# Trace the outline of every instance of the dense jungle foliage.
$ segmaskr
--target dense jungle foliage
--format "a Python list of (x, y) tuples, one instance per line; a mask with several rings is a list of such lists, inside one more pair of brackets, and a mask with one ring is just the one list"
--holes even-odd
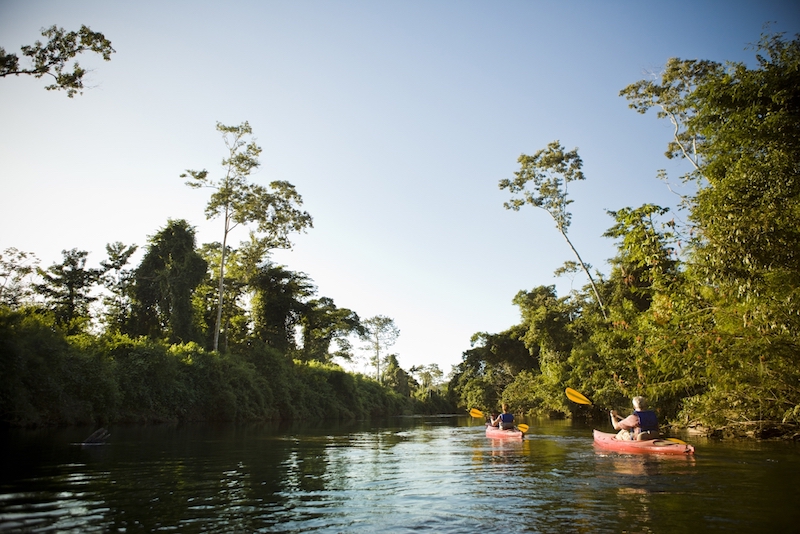
[(18, 310), (0, 309), (0, 373), (3, 378), (0, 388), (0, 413), (3, 423), (17, 425), (82, 424), (128, 422), (222, 421), (365, 418), (417, 413), (445, 413), (453, 411), (438, 387), (422, 385), (398, 366), (393, 356), (381, 382), (372, 377), (347, 372), (338, 365), (317, 360), (298, 361), (256, 339), (227, 353), (207, 351), (195, 342), (173, 344), (145, 336), (135, 338), (119, 333), (87, 334), (67, 334), (56, 322), (55, 316), (45, 310), (29, 307)]
[(404, 395), (370, 377), (346, 372), (339, 366), (327, 363), (294, 361), (263, 343), (253, 343), (236, 351), (221, 354), (204, 350), (195, 342), (171, 344), (145, 337), (134, 339), (125, 334), (67, 335), (56, 325), (52, 315), (26, 308), (20, 311), (0, 310), (0, 338), (2, 342), (0, 407), (4, 423), (19, 425), (78, 424), (126, 422), (224, 421), (337, 418), (342, 419), (375, 417), (415, 412), (447, 411), (447, 407), (436, 393), (438, 403), (414, 398), (408, 385)]
[[(608, 212), (613, 219), (605, 236), (616, 240), (618, 251), (608, 276), (596, 273), (597, 283), (573, 247), (578, 262), (567, 262), (564, 271), (584, 270), (591, 283), (579, 292), (559, 297), (551, 285), (520, 292), (513, 301), (521, 311), (521, 323), (501, 333), (477, 333), (449, 385), (461, 406), (494, 407), (501, 401), (509, 402), (516, 411), (557, 415), (602, 415), (567, 401), (564, 387), (571, 387), (590, 397), (596, 406), (630, 410), (630, 397), (645, 394), (664, 420), (721, 435), (797, 435), (800, 418), (800, 191), (800, 41), (765, 34), (756, 48), (756, 69), (737, 63), (671, 59), (660, 76), (628, 85), (620, 93), (639, 114), (655, 109), (659, 118), (669, 120), (675, 130), (665, 156), (686, 160), (688, 172), (680, 179), (695, 192), (683, 198), (678, 215), (654, 204)], [(569, 243), (566, 182), (583, 179), (578, 151), (565, 152), (557, 141), (533, 156), (522, 155), (514, 180), (501, 180), (500, 187), (516, 195), (505, 207), (516, 209), (528, 204), (549, 212)], [(668, 181), (665, 170), (658, 175)]]

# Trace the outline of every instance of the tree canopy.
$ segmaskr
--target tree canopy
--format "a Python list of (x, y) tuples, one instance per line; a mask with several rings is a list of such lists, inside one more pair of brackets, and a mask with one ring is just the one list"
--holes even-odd
[(163, 331), (171, 342), (186, 342), (198, 340), (198, 333), (195, 326), (195, 314), (192, 302), (192, 293), (203, 279), (207, 268), (207, 262), (196, 252), (195, 231), (185, 220), (168, 221), (166, 226), (150, 239), (148, 250), (135, 273), (135, 300), (134, 313), (136, 326), (133, 333), (157, 337)]
[(83, 79), (87, 72), (77, 61), (73, 62), (69, 71), (70, 61), (78, 55), (88, 51), (99, 54), (105, 61), (109, 61), (114, 50), (110, 42), (102, 33), (93, 31), (83, 24), (78, 31), (67, 31), (54, 25), (40, 33), (49, 40), (44, 43), (38, 40), (32, 45), (21, 46), (22, 55), (30, 61), (30, 66), (25, 67), (21, 66), (19, 57), (0, 48), (0, 77), (30, 75), (39, 78), (48, 75), (54, 79), (54, 83), (46, 86), (46, 90), (65, 90), (70, 99), (77, 93), (81, 94), (84, 87)]
[(100, 269), (87, 267), (87, 260), (88, 252), (75, 249), (61, 251), (64, 259), (61, 263), (52, 265), (45, 270), (37, 269), (43, 282), (34, 285), (36, 292), (43, 296), (49, 308), (54, 315), (56, 324), (65, 327), (69, 333), (76, 333), (84, 330), (90, 319), (88, 306), (98, 298), (92, 294), (92, 289), (104, 271)]

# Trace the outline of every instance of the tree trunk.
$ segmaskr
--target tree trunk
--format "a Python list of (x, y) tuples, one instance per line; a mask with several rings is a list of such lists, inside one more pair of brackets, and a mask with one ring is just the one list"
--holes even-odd
[(217, 315), (215, 325), (213, 345), (213, 351), (218, 352), (219, 342), (219, 338), (222, 320), (224, 284), (224, 270), (226, 254), (226, 248), (227, 236), (229, 232), (229, 221), (230, 219), (228, 207), (226, 205), (225, 216), (225, 225), (221, 251), (220, 268), (218, 290), (218, 300)]
[(570, 247), (588, 278), (603, 315), (604, 319), (608, 319), (604, 305), (594, 280), (590, 272), (577, 251), (569, 239), (565, 231), (559, 227), (560, 232)]

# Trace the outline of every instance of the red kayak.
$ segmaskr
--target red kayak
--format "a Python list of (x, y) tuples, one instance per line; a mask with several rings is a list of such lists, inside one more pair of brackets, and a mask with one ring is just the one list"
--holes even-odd
[(597, 447), (604, 449), (627, 453), (652, 453), (661, 454), (684, 455), (694, 454), (694, 447), (688, 444), (675, 442), (664, 439), (645, 440), (641, 441), (631, 440), (620, 440), (616, 438), (616, 434), (602, 432), (598, 430), (593, 430), (594, 442)]
[(524, 439), (524, 433), (520, 430), (516, 428), (509, 430), (503, 430), (497, 427), (486, 425), (486, 437), (494, 439)]

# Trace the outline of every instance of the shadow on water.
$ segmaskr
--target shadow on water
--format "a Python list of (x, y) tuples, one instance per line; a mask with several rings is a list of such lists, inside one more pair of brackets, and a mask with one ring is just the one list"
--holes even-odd
[(0, 481), (0, 531), (103, 532), (115, 531), (248, 532), (575, 532), (674, 532), (679, 530), (729, 532), (791, 531), (800, 522), (793, 483), (800, 474), (797, 446), (784, 443), (731, 444), (700, 441), (696, 457), (667, 457), (617, 454), (595, 450), (591, 440), (591, 428), (566, 421), (525, 421), (532, 427), (524, 441), (486, 439), (482, 422), (465, 417), (407, 417), (368, 422), (305, 424), (192, 425), (114, 426), (106, 445), (82, 446), (78, 443), (95, 429), (4, 430), (2, 437), (10, 452), (4, 456)]

